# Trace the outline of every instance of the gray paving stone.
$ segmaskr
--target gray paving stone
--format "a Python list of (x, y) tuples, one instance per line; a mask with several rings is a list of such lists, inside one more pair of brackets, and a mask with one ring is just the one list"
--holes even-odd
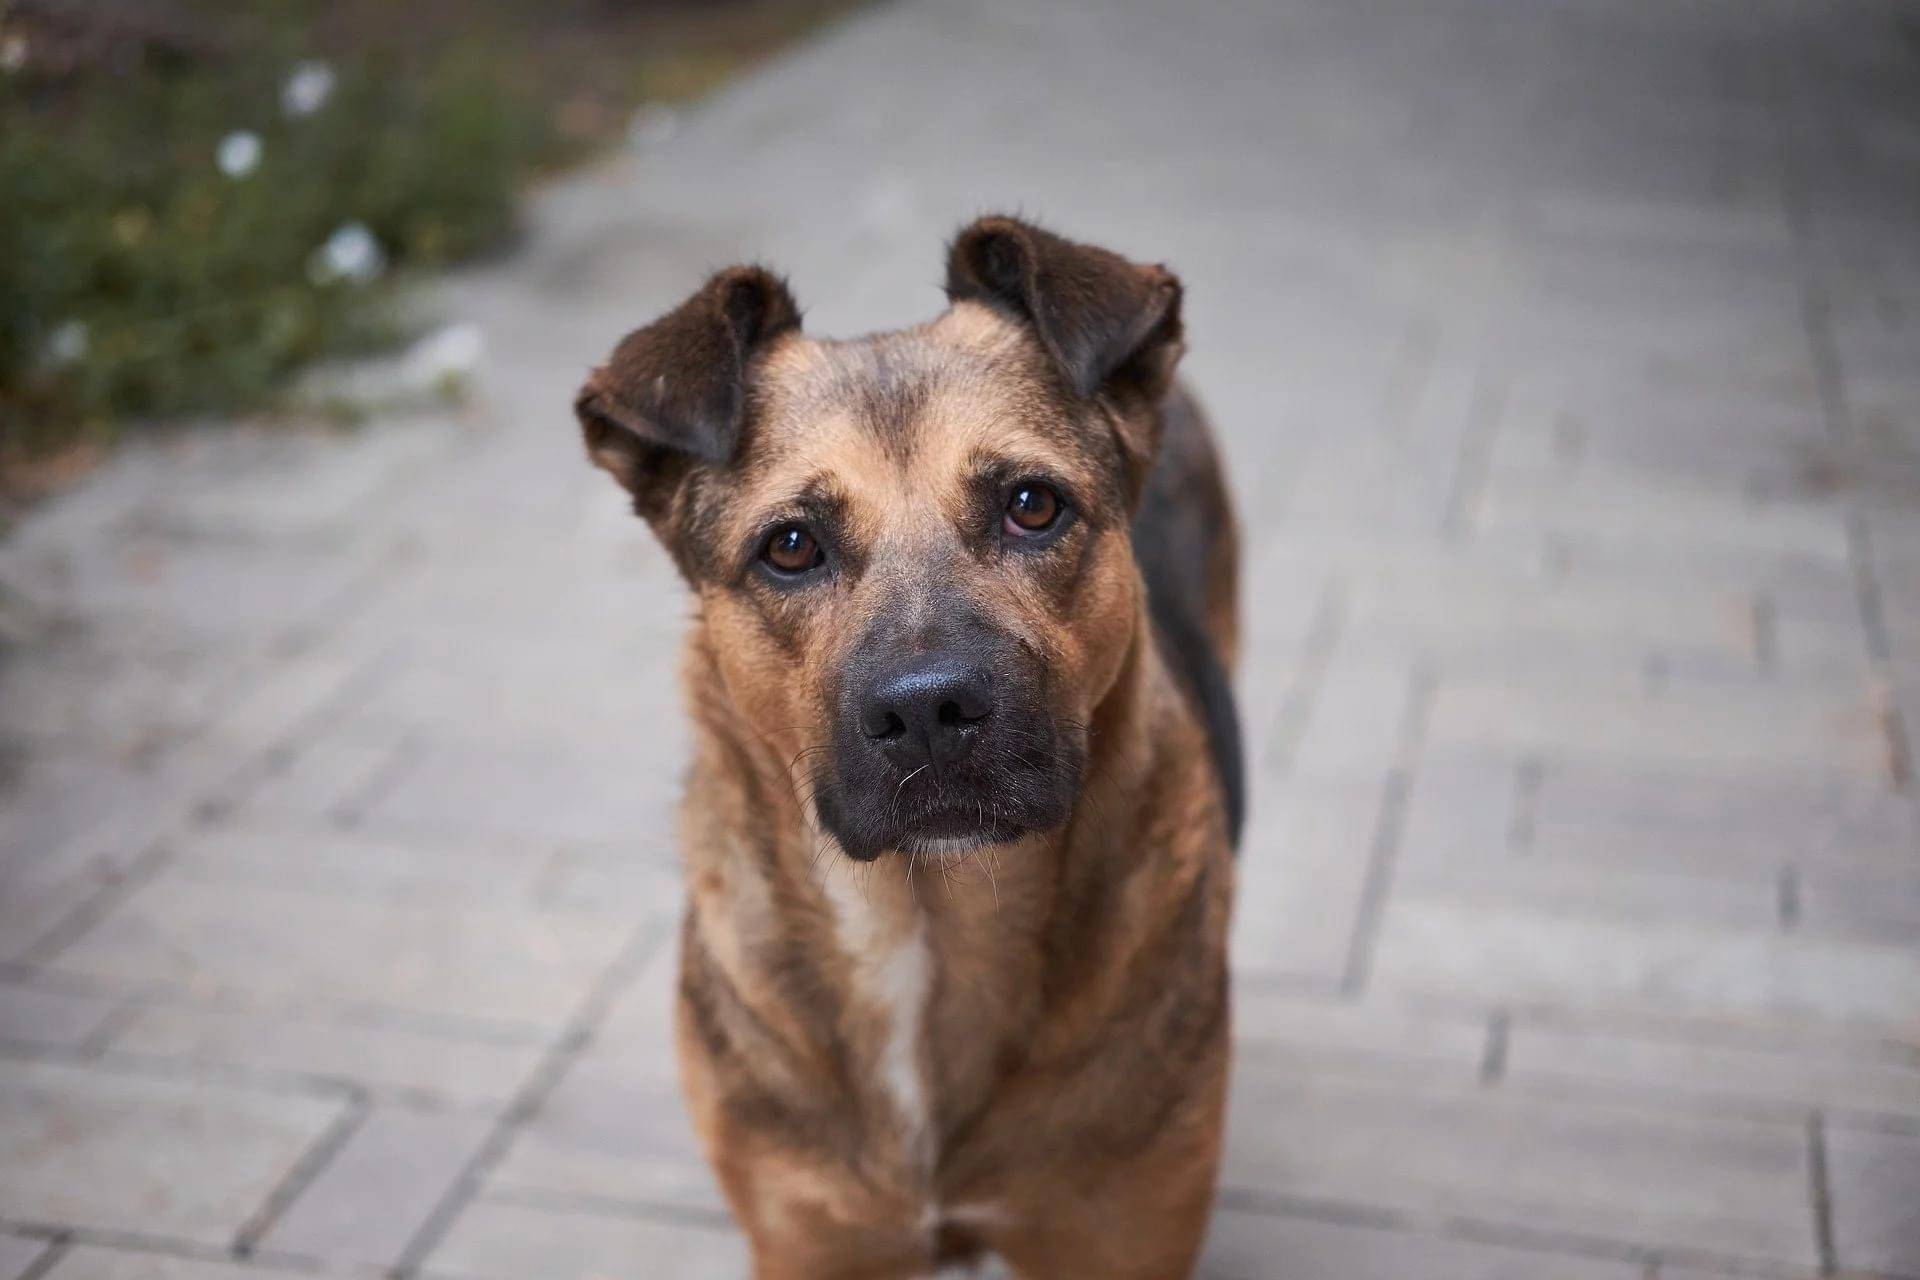
[(13, 1235), (0, 1235), (0, 1277), (15, 1280), (26, 1273), (28, 1267), (47, 1252), (49, 1246), (45, 1240)]
[(1629, 1096), (1675, 1095), (1703, 1107), (1741, 1107), (1769, 1103), (1788, 1114), (1803, 1114), (1814, 1109), (1911, 1116), (1920, 1115), (1920, 1065), (1898, 1054), (1872, 1055), (1853, 1044), (1755, 1047), (1627, 1036), (1612, 1028), (1533, 1024), (1522, 1016), (1510, 1027), (1505, 1077), (1515, 1085), (1549, 1091), (1570, 1082), (1599, 1085)]
[(608, 842), (625, 838), (641, 849), (662, 847), (672, 831), (678, 772), (637, 767), (634, 762), (602, 753), (562, 752), (533, 744), (502, 749), (464, 741), (428, 741), (388, 788), (369, 804), (362, 823), (371, 831), (385, 828), (499, 839)]
[(1579, 760), (1631, 759), (1644, 768), (1669, 767), (1684, 772), (1744, 776), (1754, 779), (1840, 779), (1888, 786), (1884, 745), (1863, 690), (1846, 697), (1751, 689), (1719, 698), (1653, 699), (1634, 689), (1604, 691), (1443, 680), (1435, 695), (1429, 740), (1440, 747), (1484, 748), (1497, 746)]
[(0, 1205), (12, 1220), (161, 1235), (224, 1246), (262, 1204), (294, 1163), (342, 1114), (342, 1102), (284, 1093), (271, 1094), (187, 1081), (150, 1079), (100, 1069), (51, 1063), (0, 1063)]
[(102, 1026), (120, 1005), (118, 998), (10, 983), (0, 984), (0, 1041), (67, 1048), (77, 1047)]
[(1554, 759), (1542, 771), (1535, 810), (1535, 846), (1545, 851), (1616, 859), (1635, 854), (1635, 846), (1659, 845), (1669, 859), (1676, 853), (1729, 860), (1780, 857), (1802, 866), (1826, 864), (1906, 865), (1920, 839), (1920, 813), (1910, 800), (1874, 780), (1716, 776), (1711, 770), (1656, 770), (1641, 762)]
[(1762, 510), (1738, 493), (1719, 492), (1638, 472), (1631, 477), (1596, 477), (1536, 485), (1513, 481), (1490, 488), (1483, 505), (1478, 528), (1496, 537), (1522, 528), (1601, 539), (1657, 556), (1661, 545), (1682, 542), (1725, 551), (1766, 555), (1801, 555), (1842, 565), (1847, 555), (1844, 521), (1835, 509), (1775, 502)]
[(1244, 854), (1239, 881), (1240, 904), (1233, 926), (1232, 946), (1235, 962), (1251, 970), (1338, 983), (1346, 972), (1356, 923), (1370, 872), (1376, 829), (1388, 789), (1383, 767), (1376, 776), (1330, 782), (1298, 780), (1270, 789), (1265, 803), (1252, 814), (1242, 842)]
[(259, 1247), (299, 1256), (382, 1267), (395, 1265), (492, 1128), (492, 1118), (483, 1115), (414, 1112), (379, 1107), (365, 1119), (261, 1239)]
[[(610, 739), (627, 749), (629, 762), (681, 759), (687, 741), (677, 671), (677, 635), (649, 636), (645, 655), (614, 652), (603, 638), (592, 644), (559, 644), (538, 633), (519, 645), (498, 637), (487, 644), (441, 652), (434, 645), (400, 659), (383, 679), (377, 706), (368, 710), (384, 720), (426, 727), (447, 742), (517, 751), (532, 743), (578, 750)], [(573, 617), (596, 618), (606, 606), (556, 598), (551, 607)], [(639, 742), (624, 728), (645, 723), (654, 730)], [(552, 678), (556, 663), (573, 667), (565, 681)], [(490, 685), (487, 698), (473, 696), (477, 681)], [(549, 582), (539, 592), (550, 597), (558, 593)]]
[(533, 1206), (482, 1198), (468, 1207), (427, 1262), (425, 1274), (522, 1280), (529, 1276), (566, 1280), (648, 1280), (654, 1276), (746, 1277), (749, 1269), (745, 1242), (729, 1229), (579, 1208)]
[(292, 737), (321, 719), (339, 701), (350, 696), (356, 682), (368, 679), (370, 662), (354, 653), (306, 650), (282, 660), (234, 701), (224, 706), (205, 730), (210, 737), (244, 748), (258, 749), (278, 745), (306, 745), (292, 742)]
[(1909, 1026), (1920, 1011), (1920, 948), (1867, 941), (1817, 938), (1672, 920), (1611, 919), (1564, 910), (1435, 896), (1415, 898), (1400, 893), (1385, 908), (1373, 976), (1389, 989), (1470, 994), (1489, 1003), (1534, 1002), (1729, 1016), (1769, 1013)]
[(397, 770), (404, 767), (410, 744), (410, 731), (399, 725), (384, 725), (373, 729), (331, 730), (300, 741), (294, 757), (261, 772), (230, 807), (240, 819), (265, 822), (302, 821), (313, 824), (327, 824), (358, 817), (364, 800), (374, 795)]
[(19, 961), (31, 956), (44, 938), (119, 879), (112, 867), (103, 867), (98, 859), (68, 857), (10, 869), (4, 896), (0, 896), (0, 960)]
[(266, 1263), (192, 1258), (92, 1245), (82, 1245), (69, 1249), (48, 1274), (49, 1280), (270, 1280), (311, 1274), (310, 1270), (281, 1268)]
[(422, 1097), (485, 1108), (502, 1107), (528, 1079), (545, 1047), (532, 1037), (520, 1042), (471, 1039), (402, 1026), (301, 1017), (277, 1011), (225, 1009), (166, 1003), (146, 1006), (108, 1042), (111, 1052), (192, 1064), (349, 1081), (380, 1096)]
[(541, 1107), (517, 1129), (512, 1144), (489, 1178), (489, 1186), (515, 1195), (580, 1197), (639, 1206), (670, 1206), (710, 1213), (723, 1212), (724, 1204), (680, 1100), (672, 1016), (679, 947), (667, 937), (645, 963), (633, 984), (615, 1000), (587, 1052), (574, 1062)]
[(1465, 1086), (1443, 1087), (1261, 1068), (1256, 1058), (1236, 1070), (1232, 1107), (1244, 1119), (1231, 1125), (1223, 1181), (1237, 1193), (1273, 1195), (1322, 1205), (1398, 1212), (1430, 1224), (1462, 1219), (1545, 1235), (1700, 1252), (1798, 1267), (1817, 1262), (1811, 1212), (1806, 1206), (1807, 1158), (1804, 1124), (1713, 1119), (1527, 1097)]
[(1833, 1127), (1826, 1134), (1828, 1172), (1831, 1190), (1835, 1251), (1842, 1266), (1906, 1277), (1920, 1275), (1920, 1135), (1913, 1132), (1871, 1132)]
[[(171, 878), (217, 885), (255, 885), (399, 902), (462, 904), (508, 909), (529, 905), (543, 883), (554, 852), (551, 844), (529, 839), (490, 841), (478, 838), (406, 837), (306, 821), (242, 820), (186, 833), (169, 842)], [(628, 898), (628, 909), (644, 906), (644, 900)]]
[(577, 1062), (538, 1113), (516, 1132), (512, 1146), (489, 1177), (488, 1188), (532, 1195), (561, 1195), (659, 1209), (663, 1207), (712, 1214), (725, 1212), (724, 1202), (685, 1114), (670, 1043), (663, 1043), (650, 1056), (613, 1059), (594, 1055)]
[(1569, 840), (1556, 812), (1543, 813), (1541, 786), (1555, 771), (1537, 756), (1519, 752), (1455, 752), (1436, 750), (1425, 753), (1412, 787), (1394, 865), (1393, 894), (1402, 897), (1435, 896), (1614, 919), (1702, 921), (1772, 931), (1780, 921), (1780, 877), (1786, 863), (1780, 854), (1729, 839), (1717, 858), (1689, 846), (1669, 828), (1639, 818), (1623, 805), (1626, 818)]
[(1267, 1280), (1281, 1274), (1288, 1280), (1479, 1280), (1644, 1280), (1645, 1268), (1635, 1263), (1558, 1255), (1544, 1251), (1445, 1238), (1419, 1233), (1228, 1210), (1216, 1213), (1199, 1274), (1207, 1280)]
[(1381, 1002), (1354, 1002), (1311, 997), (1259, 986), (1243, 976), (1234, 985), (1233, 1010), (1236, 1052), (1271, 1064), (1293, 1060), (1317, 1071), (1332, 1067), (1401, 1069), (1420, 1072), (1430, 1079), (1470, 1080), (1477, 1074), (1487, 1047), (1487, 1018), (1460, 1012), (1420, 1009)]
[(1644, 578), (1604, 581), (1585, 574), (1554, 579), (1490, 573), (1477, 565), (1440, 573), (1430, 564), (1415, 572), (1376, 572), (1352, 578), (1349, 625), (1356, 644), (1365, 644), (1370, 634), (1393, 636), (1438, 658), (1450, 672), (1475, 659), (1509, 660), (1532, 652), (1549, 654), (1562, 665), (1596, 662), (1594, 655), (1623, 654), (1638, 656), (1652, 650), (1713, 655), (1748, 665), (1756, 659), (1751, 590), (1702, 591), (1698, 583)]
[(677, 859), (658, 858), (651, 842), (645, 847), (635, 847), (638, 842), (607, 847), (573, 845), (562, 849), (544, 868), (535, 896), (548, 909), (633, 915), (640, 910), (663, 917), (675, 917), (684, 898), (684, 878)]
[(670, 1051), (674, 1033), (674, 1007), (679, 971), (680, 936), (678, 929), (664, 931), (629, 985), (617, 993), (594, 1033), (592, 1050), (614, 1056), (646, 1059)]
[(382, 1007), (557, 1030), (631, 929), (627, 922), (598, 917), (552, 916), (454, 904), (350, 898), (280, 888), (164, 878), (141, 889), (58, 957), (61, 971), (105, 979), (159, 981), (251, 995)]
[(1342, 662), (1332, 666), (1311, 693), (1312, 703), (1297, 744), (1286, 764), (1287, 772), (1311, 786), (1329, 781), (1378, 783), (1392, 766), (1403, 739), (1415, 675), (1407, 665), (1372, 666)]
[(31, 878), (50, 865), (89, 861), (109, 869), (127, 864), (188, 814), (193, 794), (221, 778), (237, 761), (223, 754), (178, 750), (151, 757), (135, 750), (75, 747), (34, 753), (19, 771), (0, 782), (0, 797), (7, 801), (8, 823), (0, 831), (0, 874), (10, 880)]
[(1861, 935), (1897, 942), (1920, 936), (1920, 865), (1905, 867), (1890, 865), (1884, 869), (1856, 870), (1818, 866), (1795, 868), (1799, 918), (1808, 930), (1820, 933)]

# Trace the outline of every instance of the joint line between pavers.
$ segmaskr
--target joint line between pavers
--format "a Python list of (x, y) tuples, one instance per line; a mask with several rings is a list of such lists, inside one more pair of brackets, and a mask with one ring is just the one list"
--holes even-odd
[[(1786, 97), (1776, 85), (1774, 109), (1782, 205), (1798, 267), (1802, 321), (1823, 427), (1839, 453), (1843, 469), (1852, 470), (1860, 463), (1859, 434), (1845, 386), (1845, 371), (1832, 327), (1832, 304), (1816, 266), (1812, 217), (1807, 198), (1806, 176), (1795, 162), (1786, 141), (1793, 135)], [(1892, 688), (1891, 649), (1878, 584), (1873, 571), (1869, 527), (1856, 495), (1843, 492), (1849, 565), (1868, 660), (1884, 688)], [(1896, 791), (1907, 792), (1913, 784), (1912, 742), (1898, 707), (1889, 702), (1881, 709), (1881, 728), (1887, 744), (1887, 772)], [(1784, 69), (1777, 65), (1770, 68), (1778, 79)]]
[(1509, 392), (1506, 379), (1497, 379), (1482, 363), (1468, 408), (1468, 421), (1459, 447), (1442, 522), (1442, 534), (1447, 542), (1459, 542), (1471, 531), (1472, 517), (1482, 501), (1490, 474), (1492, 457), (1506, 413)]
[(1755, 663), (1761, 672), (1771, 674), (1776, 672), (1778, 664), (1778, 610), (1771, 594), (1763, 591), (1755, 595), (1750, 605), (1751, 638)]
[(1363, 992), (1370, 977), (1373, 954), (1393, 875), (1401, 834), (1438, 681), (1434, 663), (1422, 658), (1414, 667), (1393, 765), (1385, 779), (1359, 905), (1350, 938), (1347, 959), (1341, 983), (1342, 993), (1350, 999)]
[(1496, 1009), (1489, 1015), (1486, 1042), (1479, 1072), (1479, 1080), (1484, 1086), (1497, 1084), (1505, 1078), (1511, 1035), (1511, 1016), (1506, 1009)]
[(676, 1225), (688, 1225), (730, 1233), (736, 1229), (736, 1222), (728, 1210), (680, 1203), (579, 1192), (555, 1191), (530, 1187), (505, 1187), (488, 1190), (488, 1201), (556, 1211), (583, 1211), (614, 1217)]
[(1302, 652), (1302, 662), (1282, 702), (1272, 729), (1273, 750), (1268, 771), (1278, 777), (1288, 773), (1316, 704), (1322, 684), (1346, 625), (1348, 605), (1345, 583), (1331, 574), (1321, 587)]
[(1546, 765), (1543, 755), (1536, 751), (1525, 753), (1516, 766), (1507, 836), (1508, 850), (1517, 854), (1531, 853), (1534, 848), (1539, 794), (1543, 785)]
[(286, 729), (245, 759), (227, 778), (195, 806), (194, 815), (201, 824), (216, 825), (250, 800), (262, 783), (298, 759), (300, 745), (320, 737), (398, 667), (402, 643), (396, 640), (362, 663), (346, 680)]
[(1780, 868), (1777, 879), (1777, 904), (1779, 923), (1783, 930), (1792, 930), (1799, 925), (1802, 912), (1802, 899), (1799, 873), (1794, 866), (1786, 865)]
[[(1658, 1265), (1665, 1251), (1635, 1242), (1440, 1213), (1429, 1214), (1393, 1207), (1303, 1197), (1242, 1186), (1223, 1186), (1217, 1199), (1221, 1206), (1232, 1210), (1431, 1238), (1450, 1239), (1548, 1254), (1617, 1261), (1646, 1266)], [(1724, 1265), (1728, 1259), (1703, 1255), (1695, 1260), (1707, 1265)], [(1784, 1269), (1751, 1273), (1786, 1277), (1797, 1273)]]
[(358, 781), (351, 786), (343, 797), (327, 810), (326, 820), (337, 827), (351, 829), (359, 827), (373, 810), (390, 796), (412, 771), (417, 769), (424, 756), (420, 734), (410, 731), (403, 734)]
[(17, 956), (15, 963), (34, 973), (54, 961), (60, 953), (77, 941), (96, 924), (154, 878), (172, 862), (173, 857), (164, 836), (154, 840), (119, 873), (63, 915)]
[(70, 1246), (64, 1238), (53, 1241), (35, 1257), (14, 1280), (39, 1280), (48, 1275), (69, 1251)]
[(1438, 346), (1437, 326), (1431, 317), (1417, 314), (1409, 319), (1406, 329), (1388, 364), (1388, 371), (1374, 415), (1376, 421), (1390, 436), (1404, 435), (1414, 408), (1430, 379)]
[(1838, 1271), (1838, 1262), (1834, 1233), (1824, 1117), (1817, 1111), (1808, 1116), (1807, 1133), (1809, 1161), (1809, 1187), (1813, 1228), (1821, 1275), (1830, 1277)]
[(78, 1043), (77, 1050), (85, 1056), (97, 1057), (105, 1053), (111, 1045), (147, 1008), (152, 995), (151, 990), (143, 988), (128, 994), (114, 1005)]
[(234, 1256), (244, 1258), (250, 1256), (259, 1242), (294, 1202), (314, 1181), (367, 1120), (372, 1108), (363, 1096), (355, 1096), (348, 1099), (342, 1111), (327, 1128), (293, 1163), (258, 1208), (235, 1233), (231, 1247)]

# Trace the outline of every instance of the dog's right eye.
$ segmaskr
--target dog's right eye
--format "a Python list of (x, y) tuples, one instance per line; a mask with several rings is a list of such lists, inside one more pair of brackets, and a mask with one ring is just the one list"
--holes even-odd
[(798, 575), (823, 563), (824, 554), (816, 539), (799, 525), (788, 525), (776, 530), (769, 538), (762, 552), (762, 559), (781, 574)]

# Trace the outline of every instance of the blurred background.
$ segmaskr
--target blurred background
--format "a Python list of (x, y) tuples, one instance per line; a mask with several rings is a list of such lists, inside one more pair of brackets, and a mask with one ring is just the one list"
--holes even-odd
[(788, 272), (814, 333), (849, 334), (933, 315), (945, 238), (976, 213), (1005, 208), (1181, 273), (1189, 293), (1189, 378), (1220, 424), (1244, 524), (1246, 656), (1238, 683), (1253, 777), (1235, 940), (1238, 1051), (1227, 1167), (1204, 1274), (1238, 1280), (1669, 1280), (1920, 1275), (1920, 238), (1920, 9), (1902, 0), (1365, 0), (868, 0), (242, 4), (0, 0), (0, 1266), (0, 1280), (239, 1280), (315, 1273), (462, 1280), (744, 1275), (743, 1253), (683, 1122), (665, 1034), (679, 888), (669, 818), (686, 744), (674, 668), (688, 602), (647, 531), (583, 459), (567, 405), (586, 368), (720, 265), (757, 257)]

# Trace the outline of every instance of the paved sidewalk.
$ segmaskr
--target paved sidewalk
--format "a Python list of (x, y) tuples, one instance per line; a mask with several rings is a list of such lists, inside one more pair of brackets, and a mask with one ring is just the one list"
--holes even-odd
[(470, 411), (377, 422), (346, 439), (211, 433), (127, 453), (0, 545), (0, 621), (19, 637), (0, 674), (0, 1279), (225, 1280), (312, 1273), (513, 1280), (736, 1276), (742, 1256), (681, 1120), (663, 1037), (677, 887), (666, 817), (684, 744), (672, 667), (685, 607), (661, 554), (580, 454), (566, 405), (587, 363), (718, 265), (756, 254), (790, 269), (814, 331), (847, 332), (931, 314), (943, 238), (973, 213), (1005, 205), (1181, 270), (1191, 296), (1191, 376), (1225, 427), (1248, 543), (1245, 715), (1256, 782), (1237, 932), (1239, 1053), (1228, 1169), (1206, 1274), (1252, 1280), (1704, 1280), (1715, 1276), (1920, 1275), (1920, 818), (1912, 773), (1920, 710), (1920, 10), (1900, 2), (1217, 0), (1204, 4), (911, 0), (863, 14), (699, 110), (671, 141), (543, 192), (525, 251), (444, 289), (444, 311), (483, 325), (492, 354)]

